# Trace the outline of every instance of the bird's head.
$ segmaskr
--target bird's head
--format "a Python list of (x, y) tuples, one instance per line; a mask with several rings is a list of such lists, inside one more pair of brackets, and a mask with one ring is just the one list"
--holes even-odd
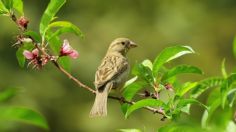
[(112, 42), (110, 45), (109, 49), (107, 50), (110, 52), (118, 52), (124, 55), (126, 55), (126, 54), (129, 50), (130, 49), (138, 46), (136, 45), (138, 44), (136, 44), (129, 39), (127, 38), (118, 38), (113, 41)]

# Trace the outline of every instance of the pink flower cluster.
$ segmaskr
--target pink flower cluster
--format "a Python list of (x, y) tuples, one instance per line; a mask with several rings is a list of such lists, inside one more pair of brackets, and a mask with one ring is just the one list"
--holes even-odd
[[(29, 64), (28, 65), (32, 64), (34, 65), (33, 67), (41, 68), (43, 66), (47, 64), (50, 59), (52, 60), (54, 59), (52, 58), (56, 56), (51, 56), (52, 57), (44, 55), (39, 55), (39, 50), (36, 48), (31, 51), (25, 50), (24, 50), (23, 54), (26, 59), (30, 60)], [(68, 40), (64, 40), (64, 42), (60, 50), (60, 54), (59, 57), (64, 56), (68, 56), (72, 58), (73, 59), (79, 58), (78, 57), (79, 55), (77, 51), (72, 48), (69, 43)]]

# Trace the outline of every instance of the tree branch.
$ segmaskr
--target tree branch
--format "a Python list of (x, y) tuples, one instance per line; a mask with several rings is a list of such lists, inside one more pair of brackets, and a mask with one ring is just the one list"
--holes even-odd
[[(64, 68), (60, 66), (56, 59), (55, 60), (54, 56), (50, 55), (45, 51), (43, 47), (39, 47), (39, 46), (31, 36), (29, 36), (32, 40), (33, 45), (34, 43), (35, 48), (37, 48), (42, 54), (43, 55), (47, 56), (54, 65), (54, 66), (58, 68), (57, 69), (67, 76), (67, 77), (75, 82), (79, 87), (83, 88), (88, 91), (92, 93), (92, 94), (96, 94), (96, 91), (92, 88), (84, 84), (71, 74), (64, 69)], [(120, 97), (110, 96), (109, 94), (108, 98), (119, 101), (119, 102), (128, 104), (132, 105), (136, 103), (135, 102), (126, 100), (122, 97)], [(164, 112), (158, 109), (151, 107), (144, 107), (144, 109), (145, 109), (154, 113), (154, 114), (157, 113), (163, 116), (162, 120), (163, 119), (167, 118), (166, 117)], [(17, 23), (17, 19), (15, 15), (13, 14), (9, 17), (11, 17), (11, 20), (15, 22), (18, 27), (19, 25)], [(21, 28), (20, 27), (21, 33), (22, 33), (26, 31), (25, 29)]]

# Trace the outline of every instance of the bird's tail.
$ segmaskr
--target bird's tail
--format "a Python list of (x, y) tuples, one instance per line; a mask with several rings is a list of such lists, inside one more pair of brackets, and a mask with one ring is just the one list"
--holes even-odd
[(96, 93), (95, 101), (94, 103), (90, 113), (90, 117), (102, 117), (107, 116), (107, 102), (108, 92), (109, 91), (105, 90), (100, 92), (98, 90)]

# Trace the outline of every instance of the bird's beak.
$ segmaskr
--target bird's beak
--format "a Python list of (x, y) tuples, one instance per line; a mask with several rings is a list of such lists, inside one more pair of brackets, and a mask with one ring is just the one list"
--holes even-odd
[(134, 48), (138, 46), (137, 44), (131, 41), (130, 40), (129, 48)]

